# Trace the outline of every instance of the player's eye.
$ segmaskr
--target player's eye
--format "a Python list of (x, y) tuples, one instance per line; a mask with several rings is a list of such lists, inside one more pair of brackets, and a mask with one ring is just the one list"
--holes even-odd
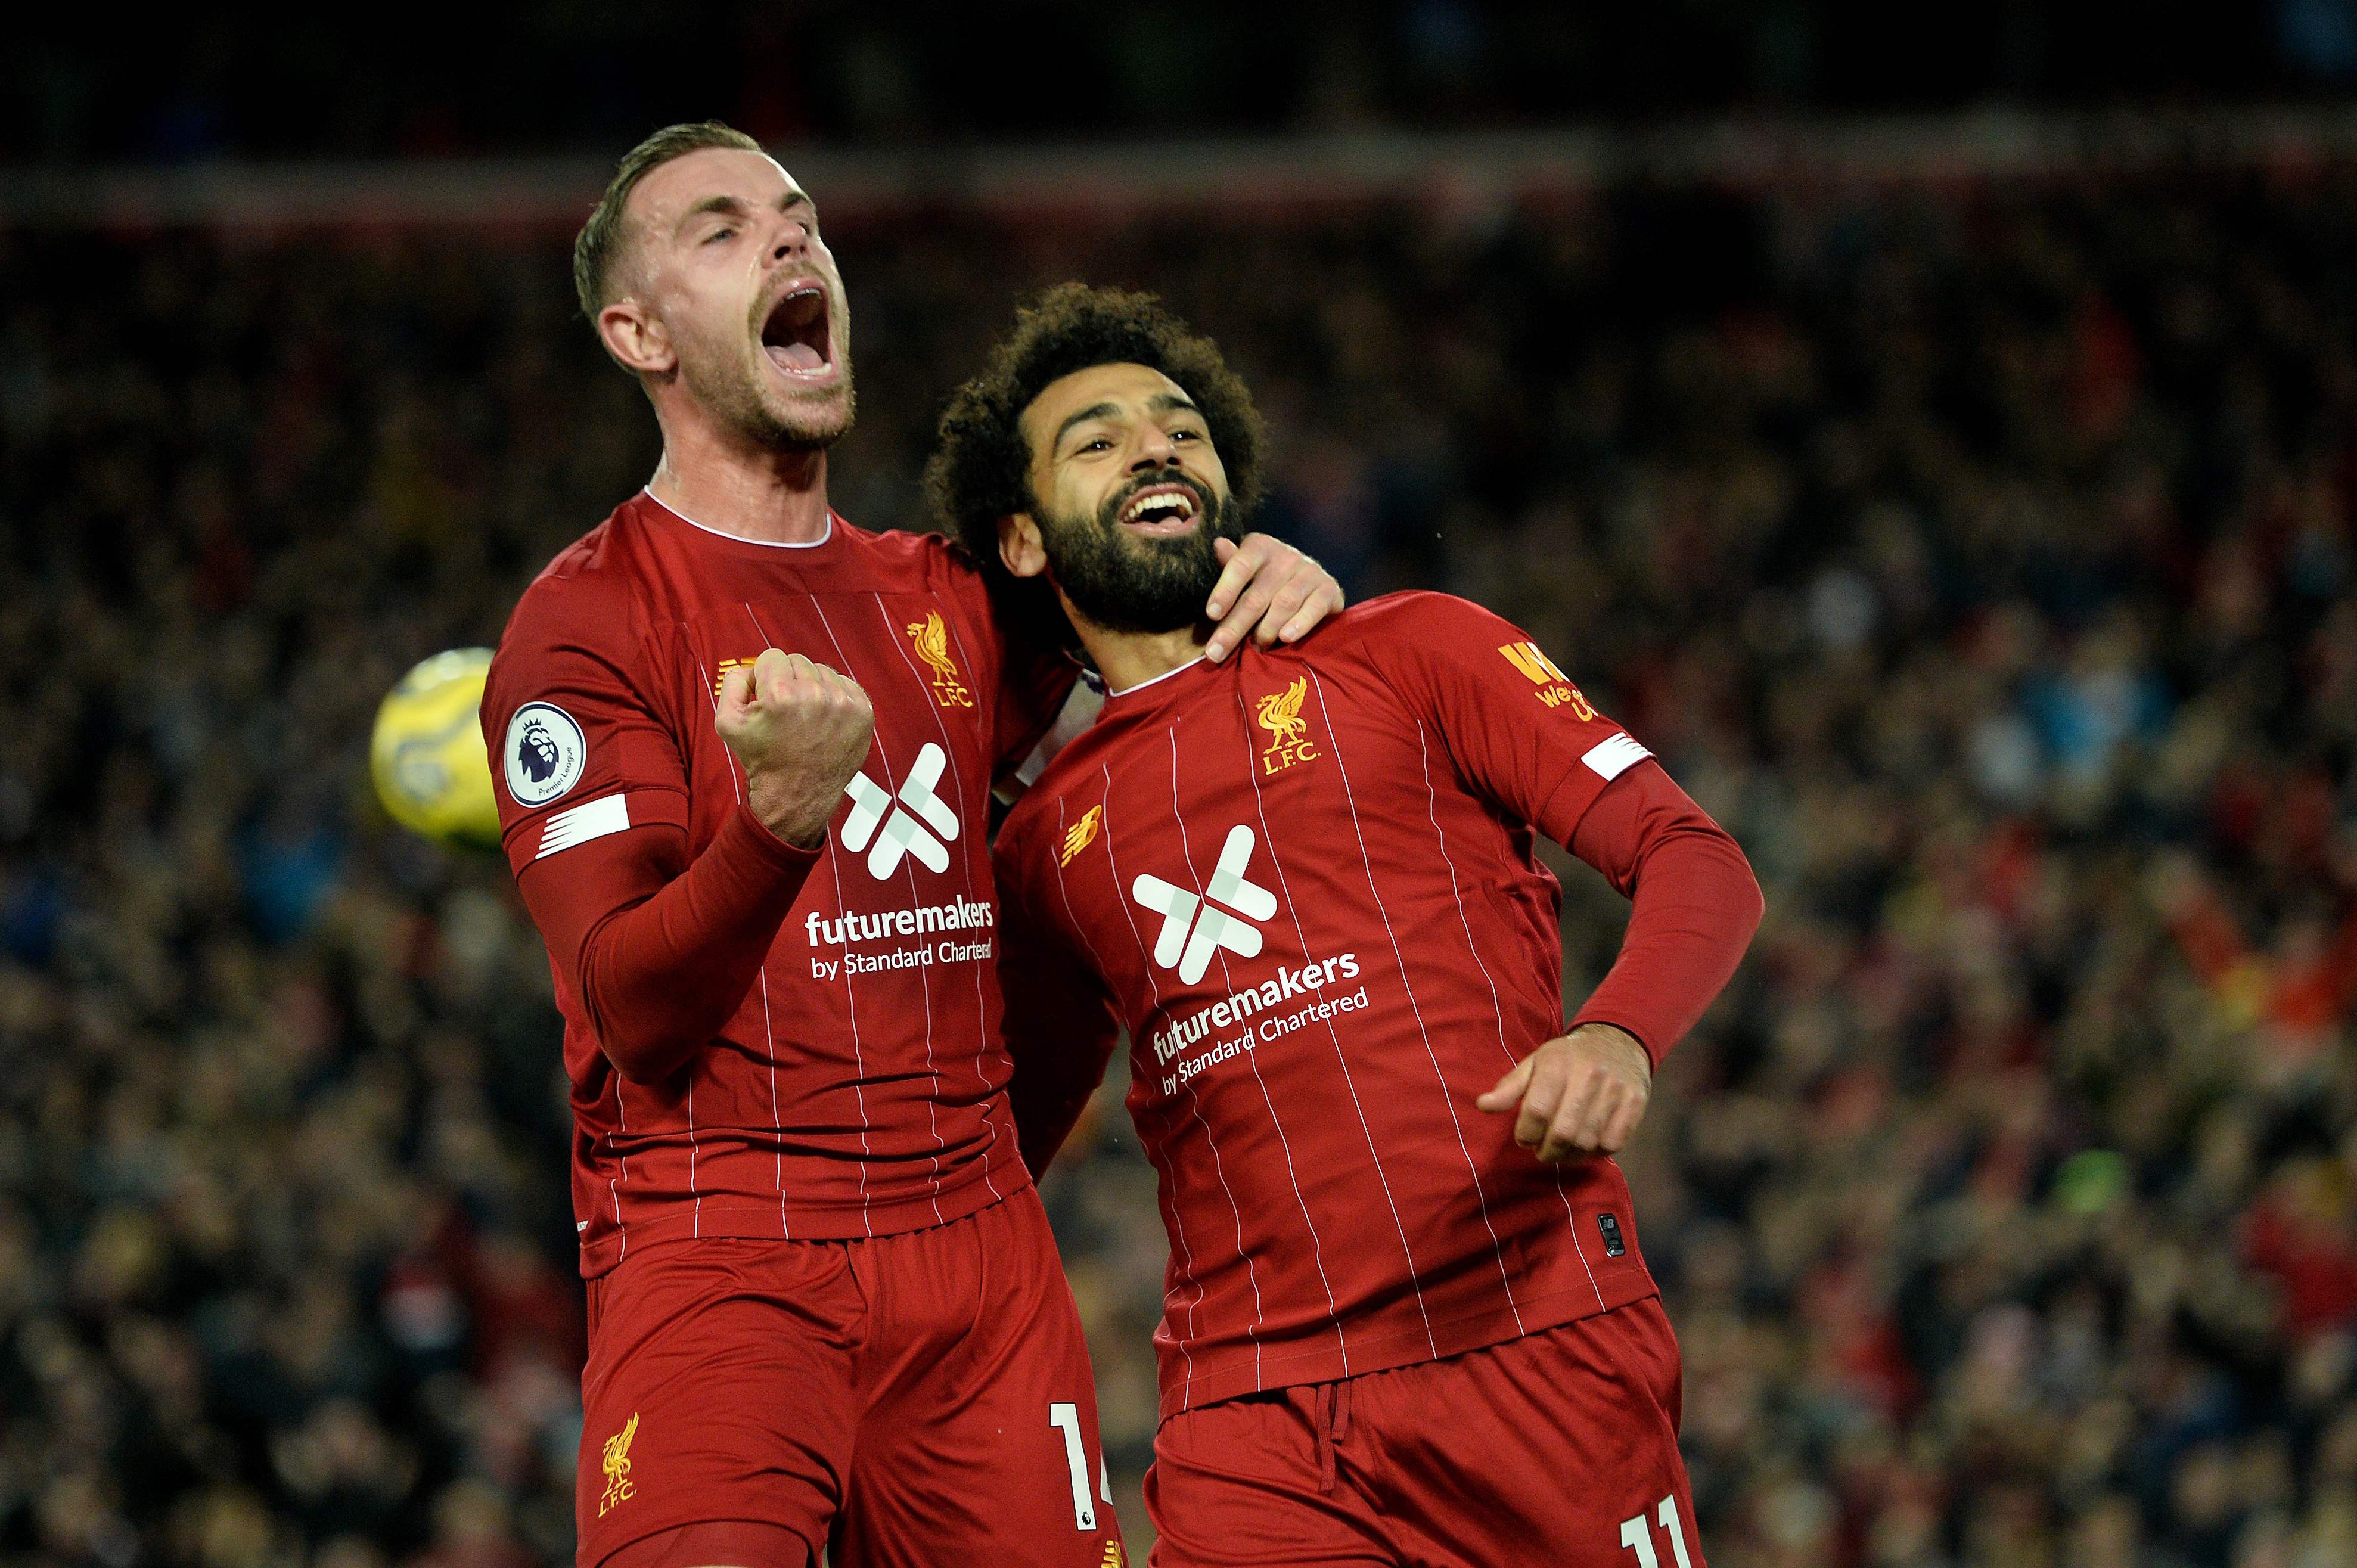
[(1179, 428), (1170, 432), (1170, 439), (1174, 442), (1198, 440), (1202, 439), (1201, 433), (1190, 429)]
[(714, 231), (705, 237), (704, 243), (710, 244), (733, 238), (737, 231), (733, 228), (724, 227)]

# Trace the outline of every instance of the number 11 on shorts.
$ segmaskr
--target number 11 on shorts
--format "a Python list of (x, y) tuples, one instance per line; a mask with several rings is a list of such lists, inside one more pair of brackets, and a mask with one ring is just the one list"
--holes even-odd
[(1077, 1403), (1072, 1402), (1056, 1402), (1049, 1404), (1049, 1424), (1062, 1433), (1078, 1531), (1087, 1532), (1096, 1530), (1094, 1505), (1091, 1494)]
[[(1661, 1568), (1645, 1514), (1641, 1512), (1620, 1523), (1620, 1541), (1623, 1547), (1636, 1552), (1641, 1568)], [(1660, 1528), (1668, 1535), (1677, 1568), (1692, 1568), (1679, 1513), (1674, 1496), (1666, 1496), (1660, 1500), (1656, 1511)]]

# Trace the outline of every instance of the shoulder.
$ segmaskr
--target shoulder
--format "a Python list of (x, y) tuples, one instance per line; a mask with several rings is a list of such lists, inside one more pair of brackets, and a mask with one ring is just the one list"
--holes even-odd
[(941, 533), (899, 534), (895, 536), (909, 542), (922, 563), (928, 579), (938, 593), (963, 607), (981, 627), (995, 624), (997, 609), (989, 580), (965, 545)]
[(1056, 767), (1052, 760), (1040, 777), (1014, 801), (1000, 827), (995, 848), (1002, 871), (1014, 872), (1023, 869), (1030, 846), (1044, 822), (1051, 827), (1059, 819), (1062, 790), (1054, 778)]
[(1001, 824), (992, 847), (993, 875), (999, 899), (1013, 913), (1030, 909), (1038, 906), (1046, 865), (1039, 851), (1047, 835), (1052, 832), (1058, 817), (1053, 803), (1035, 785), (1017, 800)]
[(1000, 690), (1014, 702), (1016, 714), (1032, 714), (1043, 729), (1070, 693), (1072, 663), (1061, 634), (1070, 630), (1050, 593), (1039, 583), (1017, 583), (1002, 573), (988, 573), (963, 543), (940, 533), (890, 532), (868, 535), (877, 548), (899, 557), (888, 566), (900, 578), (919, 581), (944, 605), (957, 631), (962, 653), (979, 661), (977, 675), (986, 683), (1001, 682)]
[(834, 521), (853, 548), (883, 566), (928, 577), (981, 584), (980, 573), (963, 548), (940, 533), (893, 529), (874, 530), (858, 527), (836, 514)]
[(836, 526), (875, 579), (933, 593), (981, 626), (990, 622), (994, 608), (988, 582), (976, 562), (962, 544), (940, 533), (895, 530), (867, 530), (849, 523), (837, 515)]
[(1418, 590), (1384, 595), (1348, 607), (1328, 624), (1364, 639), (1401, 642), (1450, 636), (1514, 632), (1512, 624), (1470, 600), (1440, 592)]
[(1418, 590), (1384, 595), (1350, 607), (1330, 618), (1294, 648), (1298, 656), (1313, 664), (1326, 658), (1390, 669), (1405, 664), (1426, 665), (1431, 657), (1460, 657), (1511, 646), (1526, 636), (1516, 626), (1474, 602), (1444, 593)]
[(511, 615), (503, 648), (521, 634), (561, 633), (608, 638), (618, 629), (635, 629), (644, 618), (645, 580), (640, 546), (626, 506), (558, 553), (529, 584)]
[[(510, 618), (494, 656), (486, 691), (496, 699), (544, 683), (552, 674), (635, 671), (646, 656), (650, 584), (642, 557), (645, 546), (626, 506), (556, 554), (524, 590)], [(635, 686), (634, 673), (622, 683)]]
[(1013, 803), (997, 837), (1000, 871), (1018, 880), (1034, 879), (1042, 867), (1041, 854), (1060, 843), (1064, 835), (1086, 812), (1077, 800), (1093, 798), (1094, 791), (1082, 796), (1079, 787), (1096, 778), (1102, 746), (1095, 727), (1082, 733), (1053, 757), (1030, 787)]

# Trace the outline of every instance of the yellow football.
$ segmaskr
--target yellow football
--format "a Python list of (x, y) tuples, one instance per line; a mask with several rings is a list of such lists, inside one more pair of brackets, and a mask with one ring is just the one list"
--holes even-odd
[(439, 653), (417, 664), (387, 695), (377, 713), (371, 745), (371, 773), (377, 795), (388, 814), (404, 827), (442, 843), (478, 848), (496, 848), (500, 836), (491, 774), (479, 726), (479, 709), (492, 653), (488, 648), (468, 648)]

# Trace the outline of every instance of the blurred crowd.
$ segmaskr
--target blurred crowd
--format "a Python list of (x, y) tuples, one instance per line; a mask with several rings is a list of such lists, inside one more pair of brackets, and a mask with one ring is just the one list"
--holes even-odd
[[(1629, 1165), (1643, 1241), (1685, 1346), (1685, 1432), (1705, 1542), (1717, 1568), (2339, 1568), (2357, 1549), (2357, 175), (1939, 190), (1614, 191), (1517, 209), (1433, 202), (1282, 220), (1172, 213), (1102, 230), (940, 215), (920, 227), (835, 227), (856, 314), (862, 421), (833, 465), (837, 507), (866, 526), (923, 526), (915, 482), (932, 414), (1029, 287), (1069, 276), (1152, 286), (1220, 338), (1256, 388), (1275, 435), (1270, 526), (1321, 555), (1355, 593), (1446, 586), (1515, 618), (1746, 843), (1768, 892), (1769, 921), (1727, 999), (1667, 1063)], [(366, 797), (364, 740), (376, 699), (418, 657), (495, 639), (522, 585), (651, 470), (651, 420), (570, 310), (562, 235), (0, 237), (0, 1564), (483, 1568), (569, 1562), (582, 1310), (563, 1179), (567, 1124), (545, 962), (502, 866), (399, 833)], [(1114, 1085), (1046, 1186), (1096, 1353), (1105, 1434), (1138, 1548), (1164, 1240)], [(1622, 908), (1597, 876), (1563, 861), (1571, 995), (1610, 962)]]
[(582, 4), (485, 6), (458, 0), (412, 0), (396, 28), (368, 13), (325, 7), (286, 13), (258, 30), (213, 7), (158, 8), (130, 48), (108, 13), (52, 6), (22, 16), (0, 70), (0, 166), (201, 166), (218, 160), (427, 157), (619, 150), (655, 124), (717, 115), (774, 144), (801, 140), (938, 148), (974, 140), (1491, 128), (1560, 124), (1566, 116), (1638, 125), (1695, 115), (1933, 111), (2338, 101), (2357, 79), (2357, 0), (2179, 0), (2169, 5), (1921, 0), (1902, 12), (1854, 0), (1778, 0), (1772, 5), (1565, 5), (1554, 0), (1300, 0), (1283, 7), (1221, 0), (1104, 6), (1077, 0), (951, 6), (917, 0), (677, 0), (662, 6)]

